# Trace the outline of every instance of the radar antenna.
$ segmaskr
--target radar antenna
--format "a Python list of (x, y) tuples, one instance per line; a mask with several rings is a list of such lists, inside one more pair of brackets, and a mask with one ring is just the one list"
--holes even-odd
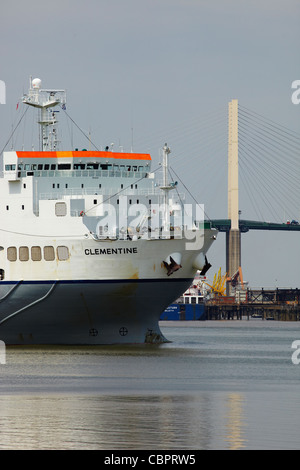
[(28, 94), (23, 96), (23, 103), (39, 109), (39, 119), (38, 123), (41, 125), (42, 131), (42, 151), (56, 151), (58, 148), (58, 142), (56, 126), (57, 122), (56, 116), (57, 112), (51, 109), (60, 104), (64, 110), (65, 109), (66, 99), (66, 90), (41, 89), (41, 81), (38, 77), (32, 80), (30, 77), (30, 86)]

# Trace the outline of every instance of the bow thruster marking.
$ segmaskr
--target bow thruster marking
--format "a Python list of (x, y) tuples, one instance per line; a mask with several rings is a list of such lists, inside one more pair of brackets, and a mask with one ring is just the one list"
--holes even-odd
[(119, 330), (119, 334), (122, 336), (126, 336), (128, 333), (128, 329), (125, 327), (121, 327)]

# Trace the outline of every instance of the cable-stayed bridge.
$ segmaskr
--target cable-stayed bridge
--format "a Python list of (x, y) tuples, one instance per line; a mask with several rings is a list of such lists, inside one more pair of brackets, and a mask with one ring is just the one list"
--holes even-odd
[[(228, 218), (211, 220), (211, 224), (221, 232), (226, 232), (226, 271), (230, 280), (237, 274), (241, 275), (241, 234), (253, 230), (300, 231), (300, 224), (295, 218), (282, 223), (267, 221), (245, 220), (241, 218), (241, 212), (239, 208), (239, 180), (240, 166), (245, 165), (250, 172), (254, 174), (268, 193), (274, 194), (274, 186), (280, 195), (279, 202), (285, 204), (288, 199), (290, 205), (300, 206), (299, 191), (299, 178), (296, 172), (298, 166), (294, 156), (299, 156), (299, 138), (284, 128), (283, 132), (278, 126), (262, 123), (261, 117), (253, 123), (248, 114), (244, 112), (244, 120), (239, 118), (239, 108), (237, 100), (232, 100), (228, 107)], [(270, 181), (265, 175), (272, 174), (273, 181), (270, 187)], [(227, 282), (227, 294), (230, 294), (230, 284)], [(284, 161), (282, 157), (282, 147), (284, 143)], [(257, 165), (262, 172), (263, 180), (261, 174), (257, 169)], [(265, 203), (264, 196), (259, 204)], [(240, 152), (243, 156), (240, 162)], [(255, 167), (251, 162), (256, 162)]]

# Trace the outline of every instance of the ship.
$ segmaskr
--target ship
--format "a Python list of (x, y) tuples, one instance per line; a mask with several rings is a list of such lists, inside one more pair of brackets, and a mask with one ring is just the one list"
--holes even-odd
[(198, 271), (192, 283), (186, 291), (163, 311), (160, 317), (160, 321), (203, 321), (206, 319), (205, 312), (205, 301), (207, 293), (203, 281), (207, 278), (204, 276), (200, 276), (200, 272)]
[(39, 149), (2, 151), (0, 166), (1, 221), (0, 262), (0, 340), (7, 345), (93, 345), (163, 343), (169, 340), (162, 334), (159, 324), (160, 314), (189, 287), (197, 271), (206, 272), (210, 266), (206, 254), (217, 236), (217, 231), (196, 211), (186, 217), (182, 196), (178, 189), (178, 182), (169, 178), (169, 159), (170, 149), (166, 143), (161, 148), (162, 163), (157, 171), (151, 167), (152, 160), (149, 153), (116, 151), (112, 148), (62, 150), (58, 130), (58, 114), (66, 111), (66, 90), (42, 88), (41, 79), (30, 79), (29, 90), (21, 99), (26, 113), (29, 108), (38, 115), (37, 122), (40, 133)]

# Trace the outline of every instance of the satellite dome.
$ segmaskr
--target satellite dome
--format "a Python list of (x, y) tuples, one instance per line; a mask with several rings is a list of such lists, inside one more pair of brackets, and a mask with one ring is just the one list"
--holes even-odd
[(32, 87), (35, 88), (40, 88), (41, 86), (41, 80), (38, 78), (36, 78), (32, 80)]

